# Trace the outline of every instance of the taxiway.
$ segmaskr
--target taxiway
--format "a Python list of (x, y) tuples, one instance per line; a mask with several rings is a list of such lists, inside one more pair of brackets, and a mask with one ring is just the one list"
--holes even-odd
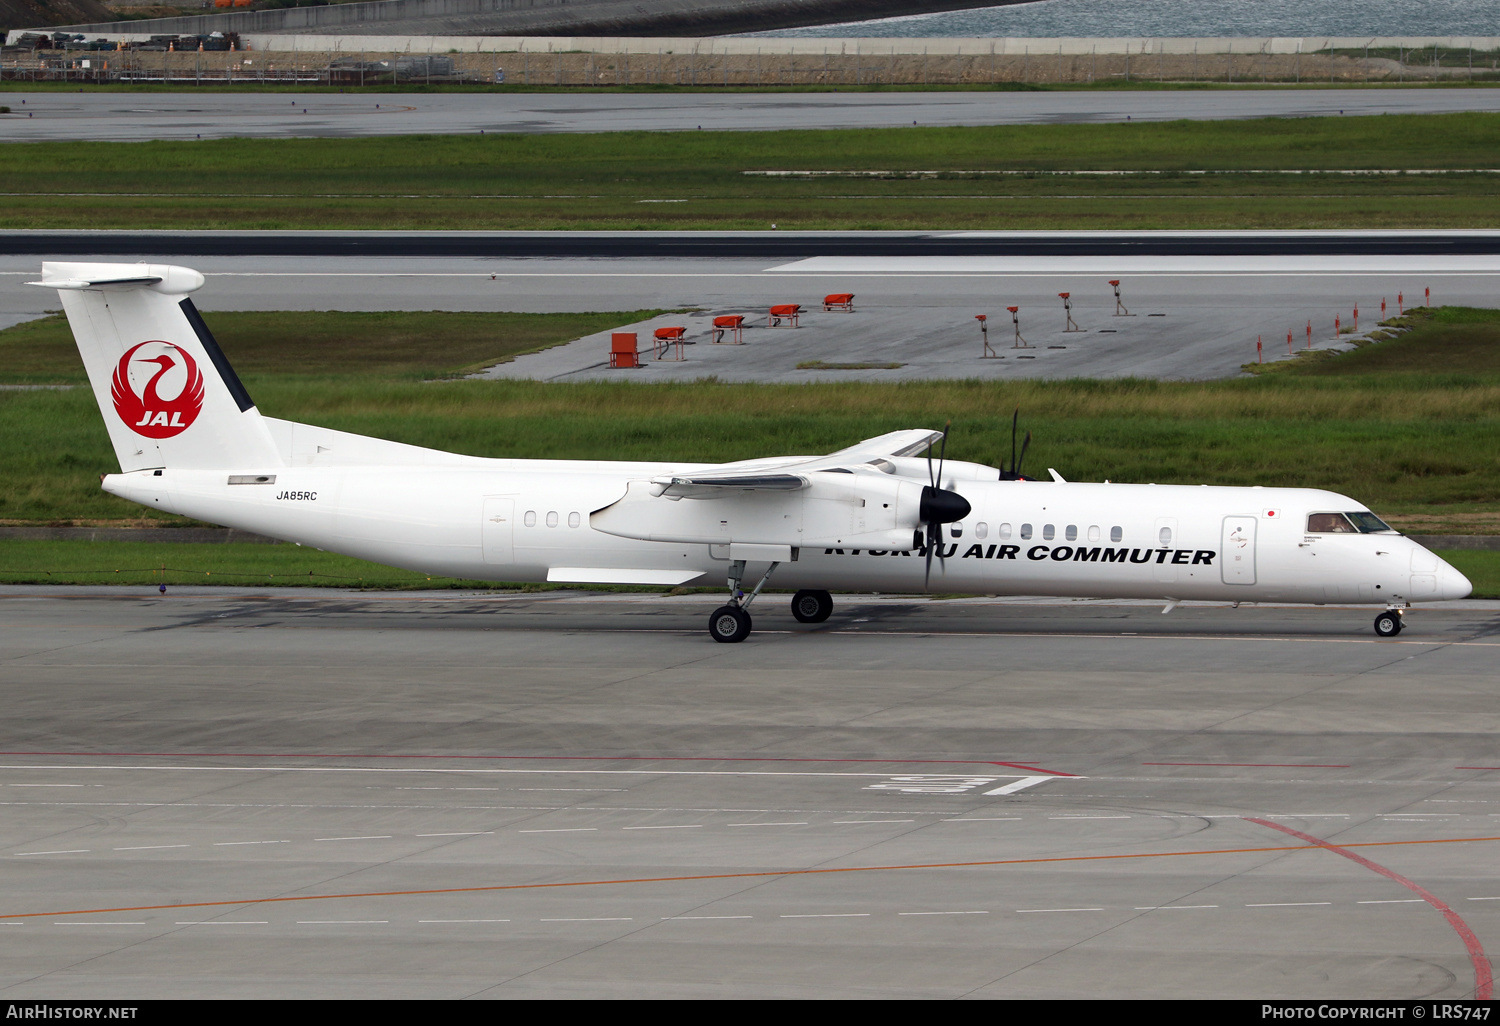
[(1468, 602), (1417, 611), (1397, 641), (1368, 635), (1368, 610), (1186, 606), (1164, 618), (1153, 605), (843, 597), (826, 625), (801, 627), (768, 595), (755, 608), (758, 632), (745, 646), (715, 646), (701, 627), (714, 596), (513, 595), (6, 588), (0, 594), (0, 655), (7, 709), (0, 735), (0, 861), (7, 865), (0, 918), (0, 993), (7, 997), (914, 996), (1459, 998), (1473, 996), (1500, 938), (1500, 896), (1492, 871), (1500, 824), (1493, 665), (1500, 604)]

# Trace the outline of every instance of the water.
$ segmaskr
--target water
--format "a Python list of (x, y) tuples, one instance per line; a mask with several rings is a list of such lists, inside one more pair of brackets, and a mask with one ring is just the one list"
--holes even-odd
[(862, 38), (871, 37), (1191, 37), (1214, 36), (1500, 36), (1500, 0), (1127, 0), (1039, 0), (1015, 5), (756, 33), (748, 35)]

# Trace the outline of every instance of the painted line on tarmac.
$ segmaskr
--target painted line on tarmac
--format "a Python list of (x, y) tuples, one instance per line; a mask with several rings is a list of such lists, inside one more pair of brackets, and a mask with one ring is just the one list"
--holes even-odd
[[(792, 869), (637, 878), (583, 880), (460, 887), (263, 897), (104, 908), (0, 913), (0, 919), (14, 919), (278, 903), (447, 894), (471, 894), (586, 887), (631, 885), (862, 873), (998, 867), (1003, 866), (1098, 862), (1162, 858), (1317, 851), (1327, 848), (1342, 854), (1346, 849), (1489, 842), (1500, 842), (1500, 836), (1353, 843), (1336, 847), (1304, 834), (1260, 820), (1256, 822), (1309, 841), (1301, 845), (1074, 856), (1063, 856), (958, 862)], [(1369, 863), (1384, 875), (1396, 876)]]
[(1263, 819), (1246, 817), (1247, 821), (1293, 836), (1348, 859), (1405, 887), (1440, 913), (1463, 941), (1474, 969), (1475, 985), (1474, 1000), (1490, 1000), (1493, 996), (1493, 968), (1478, 937), (1461, 916), (1434, 894), (1408, 878), (1348, 849), (1369, 846), (1364, 844), (1337, 845), (1289, 827)]
[[(255, 759), (373, 759), (455, 761), (612, 762), (686, 762), (808, 764), (946, 765), (1002, 766), (1054, 777), (1071, 778), (1074, 774), (1031, 766), (1011, 761), (946, 759), (775, 757), (666, 756), (531, 756), (509, 755), (451, 755), (340, 753), (228, 753), (0, 751), (0, 757), (178, 758), (187, 759), (222, 758)], [(78, 767), (12, 766), (0, 765), (0, 769), (86, 769), (95, 767)], [(186, 769), (191, 767), (112, 767), (121, 769), (136, 768)], [(453, 769), (444, 769), (431, 772), (472, 772)], [(563, 771), (529, 770), (534, 773)], [(882, 777), (889, 774), (862, 774)], [(686, 772), (662, 770), (658, 773)], [(233, 767), (240, 770), (254, 767)], [(839, 775), (826, 773), (809, 775)]]

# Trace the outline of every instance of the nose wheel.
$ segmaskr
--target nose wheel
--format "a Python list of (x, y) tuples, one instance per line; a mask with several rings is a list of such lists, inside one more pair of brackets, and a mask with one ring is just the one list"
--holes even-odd
[(827, 591), (815, 590), (799, 590), (792, 598), (791, 607), (794, 618), (801, 623), (820, 623), (826, 621), (831, 614), (833, 606), (831, 595)]
[(1386, 610), (1376, 617), (1374, 623), (1374, 630), (1377, 635), (1384, 638), (1393, 637), (1399, 634), (1404, 626), (1400, 612), (1396, 610)]
[(722, 643), (738, 643), (748, 637), (752, 629), (752, 618), (743, 608), (726, 605), (715, 610), (710, 619), (709, 631), (714, 641)]
[(747, 595), (739, 588), (744, 576), (746, 561), (736, 560), (731, 562), (728, 573), (730, 598), (727, 604), (716, 609), (711, 616), (709, 626), (710, 636), (718, 643), (737, 643), (746, 639), (752, 631), (752, 620), (747, 610), (778, 566), (780, 562), (772, 562), (751, 593)]

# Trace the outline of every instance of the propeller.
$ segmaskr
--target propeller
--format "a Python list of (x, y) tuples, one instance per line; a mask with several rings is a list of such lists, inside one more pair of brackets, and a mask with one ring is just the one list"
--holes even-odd
[(1016, 440), (1018, 427), (1019, 407), (1013, 415), (1011, 450), (1011, 465), (1009, 470), (1004, 469), (1003, 462), (999, 479), (1003, 481), (1024, 481), (1035, 480), (1021, 474), (1019, 469), (1032, 440), (1032, 433), (1028, 430), (1021, 445), (1019, 458), (1016, 449)]
[[(919, 520), (925, 527), (925, 555), (924, 590), (929, 585), (932, 559), (936, 550), (940, 561), (945, 561), (942, 551), (943, 539), (942, 524), (961, 520), (971, 512), (971, 506), (962, 496), (951, 490), (942, 487), (942, 468), (945, 460), (946, 442), (952, 421), (945, 425), (939, 450), (937, 469), (934, 473), (930, 442), (926, 451), (930, 485), (923, 487), (919, 507)], [(923, 532), (919, 529), (913, 541), (921, 546)]]

